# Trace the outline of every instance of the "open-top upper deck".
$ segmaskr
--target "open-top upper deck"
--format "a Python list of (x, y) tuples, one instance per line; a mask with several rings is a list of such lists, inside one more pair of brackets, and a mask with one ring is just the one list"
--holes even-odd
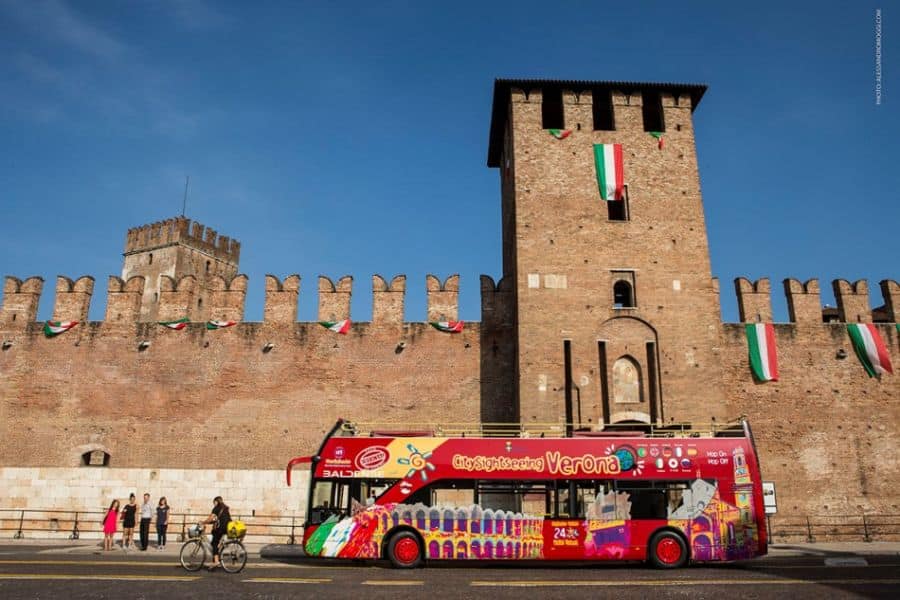
[(629, 438), (692, 438), (749, 437), (749, 428), (745, 417), (741, 416), (733, 420), (721, 423), (674, 423), (656, 425), (639, 423), (606, 424), (599, 429), (584, 427), (580, 424), (554, 423), (407, 423), (403, 424), (341, 421), (333, 435), (339, 437), (424, 437), (447, 438), (564, 438), (568, 437)]

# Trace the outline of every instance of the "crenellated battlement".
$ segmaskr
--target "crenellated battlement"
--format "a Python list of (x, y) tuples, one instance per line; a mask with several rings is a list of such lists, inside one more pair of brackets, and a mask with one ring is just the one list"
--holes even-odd
[(434, 275), (428, 274), (426, 278), (427, 302), (427, 321), (453, 321), (458, 319), (459, 274), (455, 274), (448, 277), (443, 283)]
[(36, 276), (22, 280), (8, 275), (5, 280), (3, 307), (0, 313), (0, 323), (15, 325), (24, 328), (27, 323), (35, 321), (39, 302), (44, 282), (43, 278)]
[(675, 123), (677, 132), (690, 127), (690, 119), (684, 117), (694, 111), (707, 87), (698, 84), (552, 80), (507, 80), (499, 79), (495, 81), (494, 100), (488, 155), (488, 167), (499, 167), (509, 149), (506, 145), (506, 128), (513, 118), (529, 127), (625, 132), (666, 131), (666, 123)]
[(220, 235), (213, 229), (183, 217), (176, 217), (165, 220), (129, 229), (126, 236), (125, 255), (148, 251), (176, 244), (183, 244), (227, 262), (239, 263), (241, 243), (227, 236)]
[[(837, 304), (837, 311), (822, 306), (818, 279), (811, 279), (804, 282), (789, 277), (783, 281), (790, 321), (794, 323), (817, 323), (834, 320), (847, 323), (896, 322), (900, 316), (900, 286), (893, 280), (880, 281), (884, 305), (873, 309), (869, 303), (868, 282), (863, 279), (852, 282), (842, 279), (833, 280), (832, 285)], [(762, 278), (754, 282), (742, 276), (734, 280), (741, 322), (772, 322), (771, 295), (769, 278)]]

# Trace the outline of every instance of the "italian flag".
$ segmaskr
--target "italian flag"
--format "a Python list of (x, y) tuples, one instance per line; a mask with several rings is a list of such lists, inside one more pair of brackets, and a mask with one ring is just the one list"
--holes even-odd
[(441, 321), (439, 322), (429, 322), (433, 327), (438, 330), (447, 333), (457, 333), (462, 332), (464, 325), (464, 321)]
[(751, 368), (755, 377), (759, 381), (778, 381), (778, 373), (776, 347), (773, 324), (769, 323), (746, 324), (746, 332), (748, 343)]
[(870, 377), (874, 377), (884, 373), (892, 374), (892, 367), (887, 349), (877, 329), (873, 324), (865, 323), (848, 324), (847, 328), (856, 354)]
[(594, 144), (594, 153), (597, 180), (601, 198), (605, 201), (623, 200), (624, 183), (622, 149), (621, 144)]
[(233, 321), (215, 320), (211, 320), (206, 323), (206, 330), (213, 330), (230, 327), (236, 324), (238, 322)]
[(177, 320), (171, 321), (157, 322), (161, 325), (174, 330), (182, 330), (186, 327), (190, 320), (186, 317)]
[(47, 321), (44, 325), (43, 330), (46, 337), (53, 337), (65, 332), (74, 327), (78, 324), (78, 321)]
[(662, 150), (664, 146), (663, 132), (649, 132), (651, 136), (657, 139), (658, 141), (658, 149)]
[(349, 319), (339, 321), (335, 322), (327, 321), (320, 321), (319, 324), (328, 329), (336, 333), (346, 335), (349, 330), (351, 326), (351, 320)]
[(565, 139), (571, 135), (571, 130), (557, 129), (548, 129), (547, 131), (555, 138), (559, 140)]

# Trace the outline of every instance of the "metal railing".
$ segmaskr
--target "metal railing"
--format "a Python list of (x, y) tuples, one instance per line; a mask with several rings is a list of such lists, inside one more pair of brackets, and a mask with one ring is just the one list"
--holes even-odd
[[(62, 538), (77, 540), (83, 536), (98, 539), (103, 538), (103, 520), (107, 511), (92, 511), (41, 509), (0, 509), (0, 538), (22, 539), (26, 537), (37, 539)], [(255, 514), (247, 515), (234, 513), (231, 518), (245, 522), (247, 526), (246, 541), (264, 543), (278, 542), (292, 544), (301, 543), (304, 518), (300, 516), (262, 515)], [(187, 540), (187, 528), (206, 518), (206, 513), (184, 513), (170, 513), (167, 535), (176, 537), (179, 542)], [(117, 525), (116, 537), (123, 535), (120, 521)], [(151, 539), (155, 539), (155, 518), (151, 530)]]
[(614, 435), (667, 438), (678, 437), (714, 437), (726, 435), (743, 436), (743, 417), (720, 423), (692, 423), (646, 424), (640, 423), (618, 424), (608, 424), (592, 427), (585, 427), (579, 423), (481, 423), (403, 423), (343, 422), (336, 436), (369, 437), (419, 436), (426, 437), (472, 437), (555, 438), (585, 435)]
[(780, 516), (776, 515), (767, 517), (768, 521), (769, 541), (775, 543), (790, 541), (804, 541), (810, 543), (828, 541), (859, 541), (900, 540), (900, 514), (859, 514), (795, 516)]
[[(794, 515), (771, 515), (767, 517), (770, 543), (798, 542), (900, 540), (900, 514), (859, 514), (798, 516)], [(26, 537), (35, 539), (64, 538), (77, 541), (84, 535), (93, 539), (102, 539), (104, 511), (95, 511), (20, 509), (0, 509), (0, 538), (22, 539)], [(276, 543), (299, 544), (302, 540), (303, 516), (238, 514), (234, 513), (233, 518), (245, 522), (248, 530), (245, 540), (257, 543)], [(187, 528), (206, 517), (205, 513), (171, 513), (167, 533), (179, 542), (187, 540)], [(116, 536), (122, 536), (122, 529), (119, 523)], [(155, 534), (155, 523), (151, 530), (151, 540)]]

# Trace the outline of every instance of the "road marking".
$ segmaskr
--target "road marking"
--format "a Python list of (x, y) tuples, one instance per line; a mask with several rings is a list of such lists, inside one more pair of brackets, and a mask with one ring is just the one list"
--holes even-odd
[(771, 585), (775, 584), (788, 585), (834, 585), (863, 584), (892, 585), (900, 583), (900, 579), (833, 579), (811, 580), (789, 579), (745, 579), (741, 580), (670, 580), (648, 581), (532, 581), (525, 580), (519, 581), (471, 581), (469, 586), (478, 587), (551, 587), (555, 586), (566, 587), (642, 587), (679, 586), (683, 587), (709, 585)]
[(0, 574), (0, 580), (83, 580), (106, 581), (163, 581), (170, 582), (193, 581), (201, 577), (195, 576), (165, 576), (143, 575), (85, 575), (63, 574)]
[(331, 583), (333, 579), (327, 578), (252, 578), (242, 580), (242, 582), (251, 583), (275, 583), (298, 584), (318, 584)]
[[(748, 571), (785, 570), (783, 569), (806, 569), (813, 570), (832, 569), (836, 567), (851, 566), (851, 565), (837, 565), (834, 567), (816, 564), (812, 565), (766, 565), (757, 564), (753, 565), (743, 565), (738, 568)], [(877, 568), (900, 567), (900, 563), (880, 563), (868, 564), (852, 565), (854, 566), (864, 566), (867, 568)]]
[(177, 561), (164, 562), (130, 561), (89, 561), (67, 560), (0, 560), (0, 565), (37, 565), (60, 566), (82, 565), (89, 566), (115, 566), (119, 565), (126, 566), (181, 566)]
[[(169, 566), (167, 567), (181, 566), (177, 560), (169, 561), (138, 561), (92, 560), (78, 561), (80, 560), (0, 560), (0, 565), (31, 565), (64, 566), (82, 565), (87, 566), (106, 566), (110, 567), (121, 566), (143, 566), (150, 567)], [(295, 565), (272, 562), (254, 562), (246, 564), (246, 568), (274, 568), (283, 569), (312, 568), (306, 565)]]
[(833, 557), (824, 559), (824, 565), (828, 567), (867, 566), (869, 565), (866, 559), (862, 557)]
[(423, 585), (425, 581), (417, 580), (367, 580), (362, 582), (362, 585), (385, 586), (410, 586)]

